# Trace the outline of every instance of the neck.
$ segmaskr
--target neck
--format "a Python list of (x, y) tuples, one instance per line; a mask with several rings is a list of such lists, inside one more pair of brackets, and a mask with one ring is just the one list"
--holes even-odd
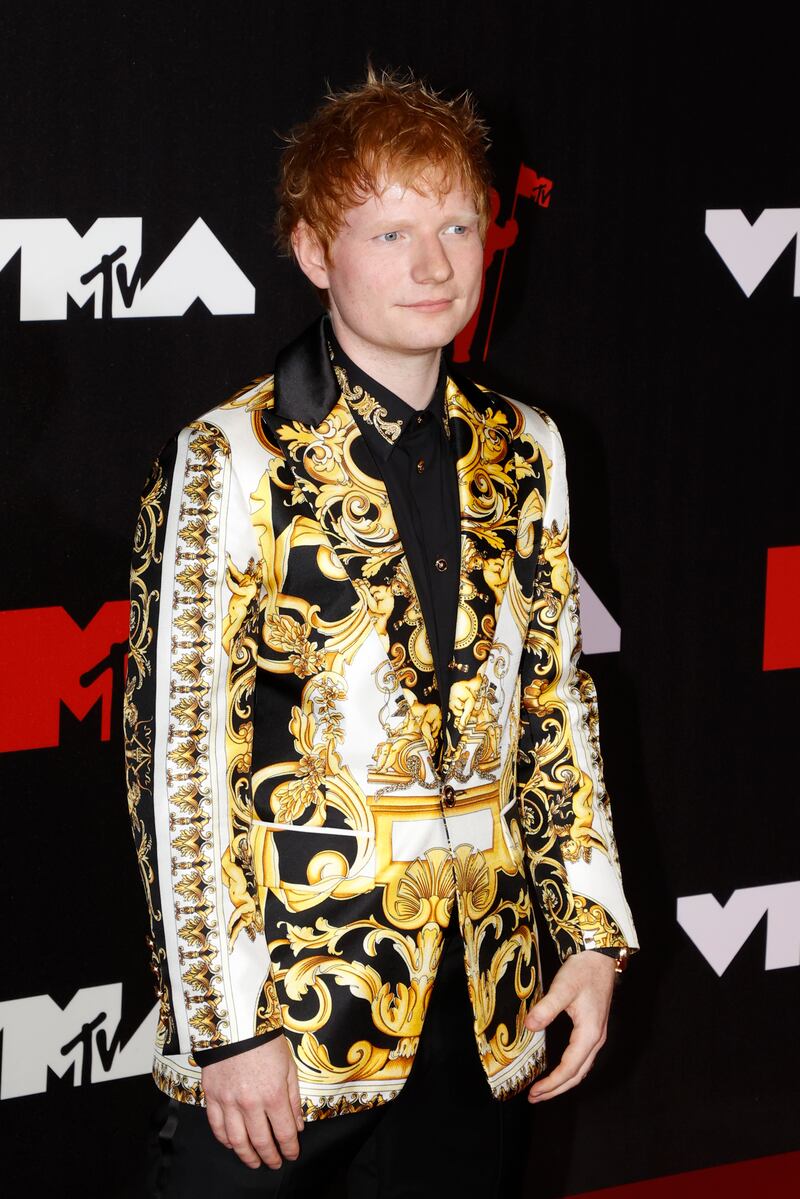
[(342, 349), (359, 368), (396, 395), (411, 407), (420, 411), (427, 408), (433, 396), (438, 379), (442, 350), (438, 348), (411, 353), (404, 351), (393, 352), (370, 345), (352, 334), (348, 329), (341, 329), (332, 314), (331, 319), (335, 335)]

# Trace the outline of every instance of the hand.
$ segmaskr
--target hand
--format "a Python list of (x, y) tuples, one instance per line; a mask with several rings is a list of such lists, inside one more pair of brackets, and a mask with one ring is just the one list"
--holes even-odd
[(574, 1025), (569, 1042), (557, 1067), (531, 1087), (528, 1093), (529, 1102), (535, 1102), (552, 1098), (577, 1085), (586, 1076), (606, 1038), (607, 1021), (615, 979), (615, 963), (612, 957), (590, 950), (584, 950), (572, 954), (558, 970), (547, 993), (530, 1010), (525, 1020), (526, 1027), (534, 1031), (547, 1027), (560, 1012), (566, 1011)]
[(233, 1149), (244, 1164), (255, 1169), (263, 1163), (273, 1170), (282, 1166), (282, 1158), (295, 1161), (300, 1151), (298, 1135), (304, 1126), (295, 1064), (285, 1038), (280, 1036), (253, 1048), (203, 1067), (201, 1073), (209, 1123), (216, 1138), (227, 1148)]

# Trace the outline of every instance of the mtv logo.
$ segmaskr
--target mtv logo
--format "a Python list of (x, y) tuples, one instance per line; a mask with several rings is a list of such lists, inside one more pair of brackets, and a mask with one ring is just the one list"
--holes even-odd
[(141, 280), (142, 219), (138, 217), (98, 218), (84, 235), (80, 235), (67, 218), (0, 219), (0, 271), (21, 250), (20, 320), (66, 320), (68, 295), (81, 307), (93, 299), (94, 318), (153, 317), (180, 316), (199, 298), (212, 314), (252, 314), (255, 310), (255, 289), (203, 219), (197, 219), (145, 285)]
[(72, 1069), (74, 1086), (148, 1073), (152, 1065), (153, 1046), (158, 1018), (157, 1004), (123, 1047), (119, 1034), (122, 994), (122, 983), (79, 990), (63, 1010), (48, 994), (0, 1003), (0, 1028), (3, 1032), (2, 1064), (0, 1068), (0, 1100), (41, 1093), (47, 1090), (48, 1069), (61, 1079)]
[(109, 740), (112, 728), (121, 726), (121, 710), (114, 721), (114, 706), (121, 703), (130, 607), (127, 599), (105, 602), (84, 629), (80, 627), (61, 606), (0, 611), (0, 711), (4, 712), (0, 732), (0, 753), (59, 745), (61, 706), (67, 707), (77, 719), (82, 721), (99, 700), (101, 707), (101, 739)]

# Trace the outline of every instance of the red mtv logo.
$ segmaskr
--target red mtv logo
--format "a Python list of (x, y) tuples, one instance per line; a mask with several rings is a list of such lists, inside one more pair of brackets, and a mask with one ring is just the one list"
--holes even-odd
[(126, 645), (129, 622), (129, 605), (127, 601), (106, 602), (85, 628), (81, 629), (62, 607), (48, 607), (0, 612), (0, 752), (49, 747), (59, 745), (60, 710), (62, 703), (81, 721), (99, 700), (101, 704), (101, 739), (109, 740), (115, 691), (121, 703)]
[(763, 670), (800, 668), (800, 546), (768, 548), (766, 593)]
[(549, 208), (553, 184), (552, 180), (540, 175), (534, 170), (521, 162), (510, 215), (502, 225), (498, 221), (501, 205), (501, 196), (493, 187), (490, 191), (490, 221), (485, 237), (483, 278), (478, 305), (470, 321), (455, 338), (452, 360), (457, 363), (469, 362), (471, 355), (472, 345), (484, 303), (486, 276), (498, 252), (503, 252), (483, 350), (483, 361), (486, 362), (507, 254), (517, 239), (519, 228), (515, 215), (519, 198), (532, 199), (542, 208)]

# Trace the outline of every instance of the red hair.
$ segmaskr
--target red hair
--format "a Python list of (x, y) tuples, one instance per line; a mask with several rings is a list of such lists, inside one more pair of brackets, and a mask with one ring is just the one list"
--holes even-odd
[(490, 221), (489, 191), (491, 178), (487, 160), (488, 128), (476, 113), (472, 96), (467, 91), (448, 101), (413, 75), (383, 71), (379, 76), (369, 65), (365, 82), (351, 89), (329, 94), (311, 118), (291, 130), (281, 160), (276, 229), (278, 244), (285, 253), (292, 254), (292, 233), (303, 220), (317, 237), (327, 257), (347, 211), (379, 191), (387, 178), (425, 194), (442, 195), (459, 184), (474, 196), (482, 238)]

